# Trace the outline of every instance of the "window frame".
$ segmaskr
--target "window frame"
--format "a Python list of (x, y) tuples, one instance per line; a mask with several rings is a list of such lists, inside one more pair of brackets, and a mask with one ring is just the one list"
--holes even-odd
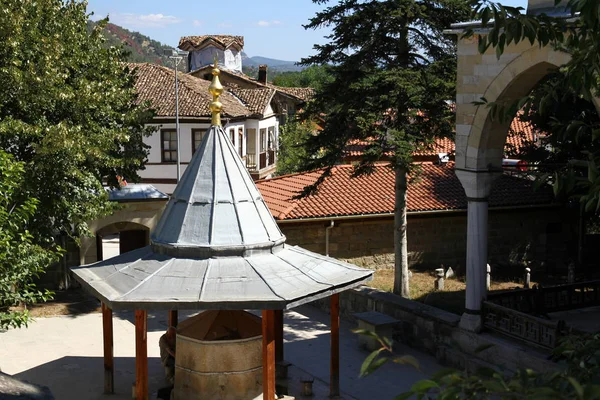
[[(172, 128), (160, 129), (161, 156), (161, 162), (164, 163), (172, 164), (177, 162), (177, 149), (178, 145), (177, 140), (177, 133), (176, 129)], [(170, 148), (166, 151), (164, 147), (165, 141), (169, 141), (169, 148), (174, 141), (176, 147), (173, 149)], [(165, 156), (165, 152), (169, 152), (171, 160), (167, 160)], [(169, 140), (165, 140), (163, 136), (167, 133), (169, 133)], [(171, 134), (174, 134), (174, 140), (171, 140), (172, 137)]]
[[(193, 128), (191, 131), (191, 137), (192, 155), (195, 154), (195, 153), (197, 149), (200, 145), (206, 134), (206, 129), (197, 128)], [(195, 137), (196, 137), (196, 133), (200, 133), (201, 136), (196, 147), (196, 142)]]

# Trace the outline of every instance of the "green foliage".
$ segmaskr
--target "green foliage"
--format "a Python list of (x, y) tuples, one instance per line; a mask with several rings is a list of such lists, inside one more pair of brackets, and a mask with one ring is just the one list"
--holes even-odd
[[(304, 28), (311, 29), (327, 26), (333, 28), (327, 44), (314, 46), (316, 54), (300, 62), (305, 65), (317, 65), (326, 66), (329, 77), (318, 89), (302, 116), (310, 121), (323, 118), (322, 130), (319, 134), (308, 138), (303, 169), (309, 170), (326, 167), (321, 178), (302, 194), (310, 193), (331, 172), (331, 168), (342, 159), (348, 142), (368, 142), (361, 162), (354, 171), (358, 174), (371, 172), (373, 163), (389, 151), (393, 153), (392, 164), (396, 170), (395, 217), (395, 277), (394, 292), (409, 298), (406, 223), (406, 182), (412, 166), (412, 156), (416, 150), (426, 146), (436, 137), (451, 136), (454, 126), (454, 114), (447, 101), (455, 99), (456, 61), (456, 39), (442, 32), (451, 24), (467, 18), (470, 12), (465, 0), (368, 0), (341, 0), (317, 13)], [(319, 4), (329, 3), (329, 0), (312, 0)]]
[(320, 89), (324, 84), (331, 81), (331, 77), (328, 71), (328, 66), (313, 65), (303, 70), (296, 72), (283, 72), (274, 77), (273, 84), (284, 87), (308, 87), (316, 89)]
[(77, 1), (45, 0), (0, 0), (0, 120), (0, 147), (24, 165), (23, 191), (39, 201), (28, 226), (35, 242), (50, 243), (58, 234), (65, 233), (77, 237), (87, 232), (86, 222), (107, 214), (113, 209), (103, 188), (103, 181), (113, 185), (117, 184), (117, 174), (134, 183), (138, 178), (137, 171), (143, 167), (148, 150), (141, 137), (152, 132), (143, 125), (151, 119), (152, 113), (145, 104), (137, 105), (134, 87), (134, 78), (124, 66), (125, 54), (121, 48), (105, 48), (101, 29), (108, 21), (100, 21), (95, 29), (89, 34), (87, 27), (86, 3)]
[(303, 166), (303, 162), (308, 156), (305, 146), (306, 140), (313, 135), (313, 128), (311, 122), (302, 122), (295, 120), (289, 120), (285, 125), (280, 128), (279, 145), (279, 149), (277, 163), (277, 175), (284, 175), (304, 171)]
[[(468, 18), (469, 12), (466, 2), (459, 0), (421, 1), (415, 0), (396, 0), (374, 1), (342, 0), (316, 14), (305, 28), (311, 29), (329, 25), (333, 30), (327, 44), (314, 46), (318, 54), (302, 60), (303, 65), (326, 65), (330, 78), (323, 83), (304, 114), (309, 119), (325, 115), (323, 130), (307, 142), (308, 155), (319, 154), (320, 149), (324, 150), (320, 155), (306, 160), (307, 169), (334, 165), (342, 158), (346, 144), (351, 140), (371, 140), (369, 156), (364, 162), (365, 167), (380, 157), (383, 149), (391, 147), (395, 149), (394, 163), (400, 168), (410, 169), (413, 150), (430, 142), (434, 136), (447, 136), (452, 133), (454, 122), (453, 114), (447, 102), (455, 97), (455, 72), (456, 60), (454, 39), (442, 33), (450, 24)], [(329, 3), (325, 0), (314, 0), (318, 4)]]
[[(593, 335), (566, 337), (553, 353), (553, 358), (560, 363), (555, 372), (541, 373), (527, 369), (520, 369), (514, 373), (510, 373), (488, 368), (480, 368), (474, 372), (462, 371), (451, 368), (441, 369), (429, 379), (420, 380), (413, 384), (410, 390), (397, 396), (396, 399), (407, 399), (411, 398), (448, 400), (459, 399), (477, 399), (481, 400), (504, 399), (514, 400), (521, 399), (574, 399), (587, 400), (600, 399), (600, 334)], [(406, 356), (398, 357), (393, 355), (391, 345), (372, 332), (362, 331), (354, 331), (376, 338), (383, 345), (367, 357), (361, 368), (361, 377), (372, 373), (388, 361), (403, 362)]]
[[(596, 173), (600, 160), (598, 141), (600, 130), (597, 116), (589, 112), (591, 101), (599, 93), (600, 85), (598, 78), (600, 71), (600, 43), (597, 39), (600, 35), (600, 0), (569, 0), (565, 8), (572, 18), (558, 18), (545, 15), (521, 15), (522, 8), (509, 7), (486, 1), (474, 1), (475, 18), (480, 18), (483, 24), (491, 28), (487, 35), (478, 35), (481, 53), (491, 46), (495, 48), (498, 58), (508, 46), (526, 40), (533, 45), (552, 46), (555, 50), (567, 52), (571, 57), (570, 61), (559, 69), (555, 77), (544, 82), (530, 95), (507, 103), (497, 102), (488, 104), (493, 114), (502, 118), (512, 118), (516, 110), (524, 107), (529, 110), (534, 110), (539, 116), (538, 121), (548, 128), (558, 156), (566, 159), (569, 167), (550, 175), (557, 193), (575, 192), (580, 195), (581, 202), (586, 211), (596, 214), (600, 212), (600, 176)], [(573, 107), (574, 103), (584, 108), (579, 110)], [(473, 29), (465, 35), (474, 35)]]
[(0, 302), (0, 330), (12, 327), (19, 327), (27, 324), (30, 318), (26, 309), (22, 311), (14, 311), (9, 308), (21, 304), (30, 304), (48, 299), (52, 294), (47, 291), (37, 290), (31, 282), (32, 278), (38, 277), (48, 265), (57, 260), (60, 252), (36, 245), (28, 228), (39, 202), (24, 191), (24, 163), (16, 162), (13, 157), (0, 149)]

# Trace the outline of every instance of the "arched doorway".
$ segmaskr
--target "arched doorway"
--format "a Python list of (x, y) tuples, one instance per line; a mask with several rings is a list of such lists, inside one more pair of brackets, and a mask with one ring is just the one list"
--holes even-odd
[(137, 223), (124, 221), (111, 224), (99, 229), (96, 233), (96, 252), (98, 261), (110, 258), (120, 254), (128, 252), (149, 245), (150, 241), (150, 231), (148, 227)]

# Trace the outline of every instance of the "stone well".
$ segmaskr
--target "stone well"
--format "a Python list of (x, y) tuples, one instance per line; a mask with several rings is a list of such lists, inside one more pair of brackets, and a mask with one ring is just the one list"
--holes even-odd
[(180, 323), (177, 330), (174, 399), (179, 400), (204, 399), (237, 400), (253, 399), (262, 393), (262, 343), (261, 318), (244, 311), (206, 311)]

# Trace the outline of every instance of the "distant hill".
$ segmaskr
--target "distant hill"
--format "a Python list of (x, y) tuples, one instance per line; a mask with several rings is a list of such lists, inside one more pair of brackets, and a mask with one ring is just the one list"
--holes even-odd
[(243, 66), (259, 68), (257, 67), (262, 64), (268, 65), (271, 70), (274, 70), (280, 72), (300, 71), (305, 68), (297, 65), (296, 66), (294, 61), (288, 61), (258, 56), (249, 57), (245, 52), (242, 52), (242, 62)]
[[(130, 31), (115, 24), (109, 23), (104, 30), (107, 46), (117, 46), (124, 43), (126, 48), (129, 52), (128, 61), (133, 62), (146, 62), (164, 65), (169, 65), (168, 57), (164, 55), (164, 51), (174, 49), (173, 47), (166, 45), (154, 40), (149, 37), (138, 32)], [(96, 22), (88, 21), (88, 28), (91, 29), (96, 26)]]
[[(149, 37), (138, 32), (132, 31), (111, 23), (108, 23), (105, 29), (106, 46), (117, 46), (124, 42), (126, 48), (129, 52), (128, 61), (133, 62), (146, 62), (164, 65), (172, 65), (168, 57), (164, 55), (164, 50), (173, 50), (174, 48), (154, 40)], [(279, 72), (300, 71), (304, 68), (296, 66), (294, 61), (287, 61), (257, 56), (250, 57), (244, 52), (242, 52), (242, 62), (245, 72), (254, 77), (257, 76), (258, 66), (262, 64), (268, 65), (270, 73), (269, 80)], [(93, 29), (97, 24), (92, 21), (88, 21), (88, 29)]]

